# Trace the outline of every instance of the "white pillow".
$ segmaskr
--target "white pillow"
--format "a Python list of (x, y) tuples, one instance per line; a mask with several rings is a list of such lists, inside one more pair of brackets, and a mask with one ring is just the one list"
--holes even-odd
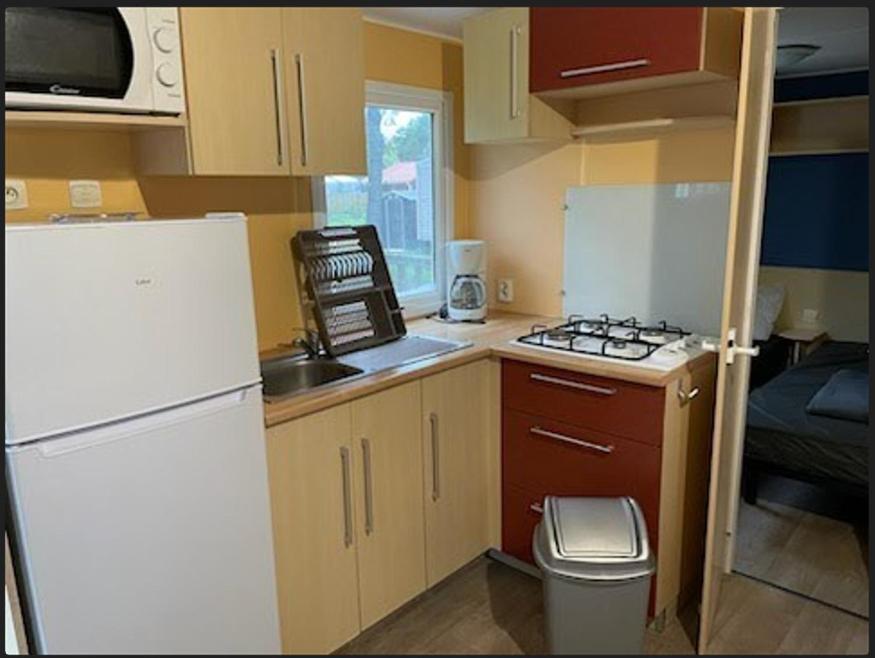
[(756, 308), (753, 329), (753, 340), (767, 340), (772, 335), (775, 323), (781, 311), (785, 296), (785, 289), (783, 285), (762, 285), (757, 288)]

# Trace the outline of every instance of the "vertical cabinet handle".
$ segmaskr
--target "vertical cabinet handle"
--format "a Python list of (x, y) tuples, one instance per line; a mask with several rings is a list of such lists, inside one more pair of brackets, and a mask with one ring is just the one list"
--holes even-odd
[(344, 517), (344, 545), (349, 548), (353, 542), (353, 535), (351, 501), (350, 470), (350, 458), (349, 449), (345, 446), (340, 448), (342, 476), (343, 509)]
[(282, 66), (280, 54), (277, 49), (271, 49), (271, 56), (275, 110), (275, 126), (277, 146), (277, 164), (281, 167), (284, 163), (284, 152), (285, 146), (284, 127), (285, 121), (283, 109), (284, 105), (282, 90)]
[(372, 534), (374, 527), (373, 498), (372, 468), (371, 459), (370, 440), (364, 437), (361, 441), (363, 457), (364, 485), (365, 509), (365, 531), (368, 535)]
[(518, 63), (519, 38), (521, 30), (519, 26), (513, 26), (510, 31), (510, 74), (511, 78), (510, 83), (510, 118), (514, 119), (519, 116), (518, 81), (519, 76)]
[(300, 161), (302, 167), (306, 167), (308, 162), (308, 133), (307, 128), (308, 124), (306, 112), (306, 107), (304, 69), (304, 62), (302, 53), (295, 53), (295, 63), (297, 71), (297, 77), (298, 93), (301, 152)]
[(432, 500), (437, 501), (440, 497), (440, 465), (438, 417), (436, 413), (431, 413), (429, 417), (431, 433), (432, 453), (432, 477), (433, 481), (432, 494)]

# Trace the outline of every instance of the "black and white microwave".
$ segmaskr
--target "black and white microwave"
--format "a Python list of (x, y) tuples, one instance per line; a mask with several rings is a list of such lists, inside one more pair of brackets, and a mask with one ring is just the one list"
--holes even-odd
[(181, 114), (184, 110), (184, 91), (179, 32), (179, 14), (176, 7), (112, 8), (6, 7), (5, 12), (5, 104), (7, 108), (96, 111), (134, 113)]

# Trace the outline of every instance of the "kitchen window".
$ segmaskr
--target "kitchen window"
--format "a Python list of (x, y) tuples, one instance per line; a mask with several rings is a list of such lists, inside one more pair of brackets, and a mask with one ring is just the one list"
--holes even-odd
[(444, 245), (452, 230), (452, 183), (450, 119), (452, 115), (450, 95), (439, 91), (385, 83), (367, 82), (365, 120), (368, 176), (333, 175), (314, 180), (314, 196), (318, 226), (376, 225), (394, 286), (407, 316), (421, 315), (437, 310), (444, 298)]

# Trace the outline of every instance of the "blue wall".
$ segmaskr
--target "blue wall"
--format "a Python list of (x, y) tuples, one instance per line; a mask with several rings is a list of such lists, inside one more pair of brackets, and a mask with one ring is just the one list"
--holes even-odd
[(761, 257), (761, 265), (846, 270), (868, 271), (868, 245), (869, 197), (868, 152), (838, 154), (771, 157), (769, 163)]

